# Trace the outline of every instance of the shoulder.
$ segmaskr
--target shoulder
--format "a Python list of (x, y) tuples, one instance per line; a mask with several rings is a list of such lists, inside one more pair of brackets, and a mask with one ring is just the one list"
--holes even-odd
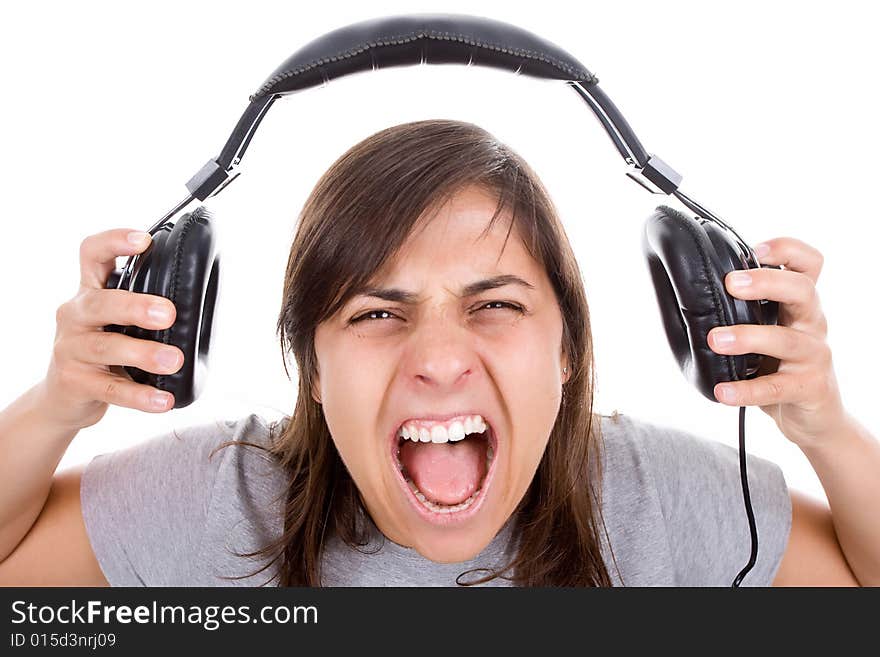
[(712, 449), (717, 443), (703, 436), (681, 429), (635, 416), (614, 411), (611, 415), (600, 414), (595, 417), (599, 418), (603, 441), (617, 452), (670, 451), (674, 449)]
[[(628, 481), (640, 477), (655, 488), (664, 501), (670, 502), (689, 492), (707, 496), (740, 498), (741, 479), (738, 448), (711, 437), (625, 414), (617, 413), (609, 416), (600, 415), (601, 441), (606, 471), (613, 477), (619, 469)], [(750, 486), (760, 489), (784, 490), (789, 500), (781, 468), (773, 462), (750, 453), (746, 450), (746, 462)], [(735, 423), (729, 429), (735, 430)]]
[(276, 449), (286, 418), (273, 421), (254, 413), (243, 417), (197, 424), (175, 432), (175, 439), (160, 435), (157, 440), (166, 442), (168, 454), (166, 461), (176, 468), (180, 461), (196, 480), (202, 479), (205, 492), (211, 494), (206, 498), (208, 519), (213, 515), (222, 516), (235, 506), (242, 514), (253, 517), (259, 516), (269, 498), (276, 497), (285, 490), (286, 478)]
[(207, 425), (196, 425), (184, 431), (184, 440), (190, 439), (198, 453), (215, 462), (212, 467), (217, 471), (214, 496), (222, 498), (231, 494), (264, 497), (283, 488), (286, 481), (277, 448), (284, 427), (289, 418), (285, 417), (279, 420), (269, 420), (255, 413), (241, 418), (221, 421), (226, 429), (219, 434)]
[[(629, 470), (647, 470), (656, 481), (687, 474), (724, 478), (732, 474), (739, 478), (739, 452), (735, 447), (705, 435), (630, 415), (616, 412), (610, 415), (600, 415), (601, 443), (609, 467), (625, 467)], [(774, 463), (747, 452), (747, 465), (755, 464), (756, 472), (765, 473), (770, 469), (781, 476), (781, 471)], [(731, 425), (731, 430), (735, 430), (735, 425)]]
[[(219, 420), (194, 425), (174, 431), (175, 443), (169, 442), (168, 449), (177, 451), (180, 456), (192, 455), (198, 463), (210, 463), (215, 467), (219, 467), (224, 463), (233, 462), (244, 468), (257, 468), (263, 463), (277, 463), (274, 450), (285, 420), (270, 420), (260, 415), (252, 413), (239, 418)], [(168, 437), (158, 436), (160, 441)]]
[[(616, 411), (610, 415), (596, 415), (599, 458), (603, 512), (632, 519), (639, 518), (643, 525), (658, 528), (671, 516), (670, 507), (682, 499), (689, 485), (686, 478), (695, 476), (700, 481), (708, 481), (714, 477), (708, 473), (718, 465), (716, 450), (722, 446), (682, 430)], [(689, 496), (700, 495), (700, 491), (690, 491)]]
[(271, 453), (275, 424), (254, 413), (242, 418), (205, 422), (157, 434), (122, 449), (97, 455), (87, 463), (82, 477), (81, 492), (84, 498), (107, 502), (107, 497), (119, 495), (124, 490), (134, 501), (141, 495), (162, 496), (185, 493), (179, 504), (207, 502), (219, 478), (241, 477), (260, 470), (272, 470), (275, 461)]
[(208, 421), (173, 430), (169, 433), (156, 436), (148, 440), (158, 442), (167, 441), (166, 447), (172, 451), (186, 451), (195, 456), (213, 458), (213, 454), (221, 447), (229, 442), (251, 443), (262, 448), (271, 448), (280, 421), (272, 421), (258, 414), (253, 413), (238, 418)]
[(209, 421), (175, 429), (152, 437), (127, 449), (143, 458), (159, 457), (171, 462), (196, 467), (216, 468), (226, 461), (235, 460), (250, 464), (254, 460), (249, 456), (257, 456), (266, 461), (278, 434), (277, 423), (254, 413), (239, 418)]
[[(728, 585), (749, 556), (749, 530), (744, 506), (738, 449), (710, 437), (624, 414), (598, 415), (601, 432), (603, 513), (625, 553), (631, 553), (633, 567), (640, 576), (632, 579), (654, 583), (673, 581), (679, 585)], [(749, 491), (761, 540), (758, 563), (746, 579), (746, 584), (769, 585), (783, 553), (791, 524), (791, 500), (782, 471), (777, 464), (746, 452)]]
[(272, 423), (254, 413), (238, 419), (210, 421), (158, 434), (131, 446), (94, 457), (87, 465), (81, 479), (80, 492), (84, 521), (95, 552), (108, 581), (114, 585), (180, 585), (215, 582), (206, 577), (207, 566), (221, 562), (229, 538), (249, 537), (275, 530), (275, 508), (270, 502), (284, 491), (284, 473), (271, 449), (275, 432)]

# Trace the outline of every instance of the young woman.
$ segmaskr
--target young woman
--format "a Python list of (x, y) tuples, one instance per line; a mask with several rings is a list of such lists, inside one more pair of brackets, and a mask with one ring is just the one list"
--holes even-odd
[[(109, 323), (165, 328), (175, 321), (169, 300), (103, 288), (116, 257), (143, 251), (146, 242), (126, 242), (127, 229), (112, 230), (85, 238), (81, 246), (82, 278), (79, 294), (58, 309), (55, 347), (47, 376), (0, 415), (0, 582), (13, 584), (214, 585), (633, 585), (728, 585), (748, 560), (750, 545), (734, 448), (623, 415), (603, 416), (593, 411), (594, 369), (589, 313), (579, 269), (551, 199), (524, 160), (479, 127), (458, 121), (428, 120), (385, 129), (347, 151), (323, 176), (306, 202), (290, 252), (278, 325), (283, 350), (296, 360), (299, 390), (293, 414), (271, 424), (256, 415), (198, 426), (93, 459), (87, 466), (53, 473), (77, 430), (98, 423), (110, 403), (154, 413), (170, 408), (152, 388), (130, 381), (121, 364), (165, 374), (180, 368), (181, 352), (100, 329)], [(758, 252), (763, 263), (786, 265), (726, 278), (728, 292), (743, 299), (769, 298), (782, 302), (778, 327), (738, 326), (710, 333), (710, 348), (722, 354), (765, 353), (780, 359), (778, 373), (717, 388), (720, 401), (732, 405), (759, 405), (809, 458), (825, 489), (831, 508), (788, 489), (777, 465), (749, 455), (750, 485), (760, 539), (758, 560), (743, 585), (880, 584), (880, 484), (879, 444), (842, 406), (815, 290), (823, 257), (795, 238), (778, 238)]]

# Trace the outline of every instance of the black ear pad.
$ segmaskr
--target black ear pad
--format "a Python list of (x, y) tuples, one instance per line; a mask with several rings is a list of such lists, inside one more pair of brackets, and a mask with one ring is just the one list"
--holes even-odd
[(752, 378), (762, 365), (762, 356), (757, 354), (723, 355), (712, 351), (707, 342), (708, 332), (715, 327), (739, 324), (775, 324), (778, 311), (778, 302), (744, 300), (728, 295), (724, 285), (724, 277), (732, 270), (759, 266), (750, 249), (735, 238), (730, 230), (710, 220), (689, 217), (670, 207), (660, 205), (645, 223), (642, 246), (654, 287), (668, 341), (679, 366), (685, 376), (706, 397), (715, 402), (714, 386), (718, 383)]
[(214, 309), (220, 286), (219, 255), (216, 251), (216, 236), (210, 213), (203, 205), (195, 210), (165, 224), (155, 232), (151, 244), (136, 260), (129, 274), (119, 281), (119, 287), (134, 292), (163, 296), (174, 303), (177, 317), (171, 327), (163, 330), (151, 330), (136, 326), (111, 326), (105, 328), (135, 337), (177, 346), (184, 353), (184, 362), (180, 370), (170, 375), (157, 374), (128, 366), (124, 367), (134, 381), (147, 384), (172, 393), (175, 398), (174, 408), (182, 408), (193, 402), (201, 393), (207, 374), (209, 345), (214, 321)]

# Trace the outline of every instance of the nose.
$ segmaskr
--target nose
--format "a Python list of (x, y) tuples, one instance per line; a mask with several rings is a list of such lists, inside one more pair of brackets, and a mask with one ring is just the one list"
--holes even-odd
[(456, 393), (468, 385), (477, 369), (477, 355), (473, 336), (463, 327), (455, 325), (452, 321), (437, 320), (422, 325), (412, 334), (405, 366), (406, 374), (409, 383), (416, 387), (416, 392)]

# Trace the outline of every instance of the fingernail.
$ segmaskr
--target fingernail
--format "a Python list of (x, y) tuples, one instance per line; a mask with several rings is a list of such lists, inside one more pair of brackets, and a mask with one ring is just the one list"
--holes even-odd
[(756, 256), (760, 258), (769, 254), (770, 250), (770, 246), (766, 243), (760, 243), (754, 246), (753, 250)]
[(144, 243), (147, 238), (149, 238), (149, 234), (147, 232), (137, 231), (133, 231), (128, 233), (127, 238), (128, 242), (134, 246), (138, 246)]
[(734, 390), (732, 386), (724, 385), (719, 385), (717, 389), (717, 394), (720, 399), (724, 401), (730, 402), (734, 401), (736, 396)]
[(712, 332), (713, 341), (716, 346), (726, 346), (733, 343), (736, 339), (733, 332), (726, 330), (717, 330)]
[(740, 271), (736, 271), (729, 275), (729, 281), (730, 285), (737, 287), (743, 287), (749, 285), (752, 281), (751, 275), (745, 272)]
[(148, 315), (153, 321), (164, 322), (170, 319), (171, 315), (169, 310), (163, 305), (153, 305), (148, 308)]
[(170, 368), (177, 365), (179, 358), (178, 352), (176, 350), (164, 349), (156, 356), (158, 364), (166, 368)]
[(169, 407), (172, 399), (170, 395), (163, 393), (154, 393), (151, 398), (151, 402), (154, 408), (164, 408)]

